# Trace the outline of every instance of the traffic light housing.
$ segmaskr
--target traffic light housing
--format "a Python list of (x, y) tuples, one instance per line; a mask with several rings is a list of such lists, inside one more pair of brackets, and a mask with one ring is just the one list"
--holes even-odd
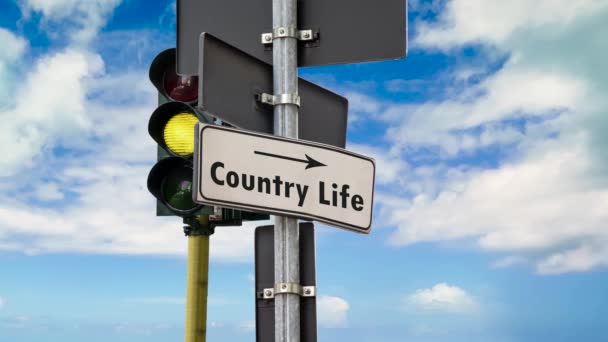
[(158, 146), (158, 155), (157, 162), (150, 171), (147, 182), (148, 190), (157, 198), (157, 216), (180, 216), (185, 218), (203, 215), (210, 215), (210, 219), (216, 225), (240, 225), (243, 220), (264, 220), (269, 219), (269, 215), (224, 208), (213, 207), (194, 203), (192, 197), (192, 191), (194, 140), (195, 124), (199, 122), (213, 124), (214, 120), (195, 109), (198, 98), (198, 76), (182, 76), (176, 74), (176, 49), (172, 48), (164, 51), (157, 55), (150, 66), (149, 75), (150, 80), (158, 92), (158, 107), (151, 115), (148, 125), (149, 134), (156, 142)]
[(213, 208), (194, 203), (192, 199), (192, 177), (193, 173), (192, 158), (194, 147), (194, 127), (197, 122), (211, 123), (210, 119), (197, 112), (193, 107), (196, 103), (198, 91), (198, 80), (196, 76), (178, 76), (175, 72), (175, 49), (169, 49), (160, 53), (151, 64), (149, 76), (159, 95), (159, 105), (150, 118), (148, 125), (148, 132), (158, 145), (158, 161), (151, 170), (148, 177), (147, 185), (149, 190), (157, 199), (157, 216), (168, 216), (175, 215), (183, 217), (188, 217), (213, 213)]

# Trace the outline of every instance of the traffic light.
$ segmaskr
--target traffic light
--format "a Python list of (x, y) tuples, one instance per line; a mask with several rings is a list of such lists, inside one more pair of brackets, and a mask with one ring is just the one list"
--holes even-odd
[(176, 215), (186, 218), (204, 215), (210, 215), (210, 219), (216, 225), (240, 225), (242, 220), (263, 220), (268, 219), (269, 215), (241, 211), (237, 210), (207, 206), (195, 203), (192, 198), (193, 184), (193, 162), (195, 123), (200, 122), (214, 124), (213, 119), (201, 113), (195, 109), (198, 96), (198, 76), (182, 76), (176, 74), (176, 49), (168, 49), (157, 55), (150, 66), (149, 77), (158, 92), (158, 107), (151, 115), (148, 125), (149, 135), (158, 143), (158, 161), (150, 171), (147, 182), (148, 189), (157, 198), (157, 216), (169, 216)]

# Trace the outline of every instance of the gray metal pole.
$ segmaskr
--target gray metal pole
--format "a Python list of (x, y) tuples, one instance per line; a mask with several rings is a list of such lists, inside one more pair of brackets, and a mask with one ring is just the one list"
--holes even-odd
[[(275, 283), (293, 283), (300, 284), (299, 268), (299, 229), (297, 219), (285, 217), (275, 216), (274, 247), (275, 263)], [(274, 95), (298, 94), (297, 79), (297, 39), (293, 37), (286, 37), (273, 40), (273, 69)], [(275, 342), (300, 342), (300, 295), (288, 293), (275, 296)], [(274, 106), (274, 134), (292, 138), (298, 138), (298, 106), (291, 104), (282, 104)], [(288, 28), (292, 27), (297, 31), (297, 0), (273, 0), (273, 28)]]

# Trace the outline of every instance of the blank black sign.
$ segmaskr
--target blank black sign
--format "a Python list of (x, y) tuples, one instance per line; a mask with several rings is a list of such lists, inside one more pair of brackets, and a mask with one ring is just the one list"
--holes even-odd
[[(257, 101), (255, 96), (262, 93), (273, 94), (272, 66), (233, 47), (205, 32), (200, 38), (200, 50), (201, 60), (199, 73), (199, 96), (198, 109), (208, 114), (216, 117), (236, 127), (263, 133), (273, 134), (273, 107)], [(313, 141), (344, 148), (346, 140), (348, 101), (343, 97), (303, 79), (299, 79), (298, 85), (301, 104), (298, 117), (299, 139)]]
[[(405, 57), (407, 48), (406, 0), (298, 0), (298, 28), (318, 30), (320, 38), (315, 42), (300, 42), (298, 66), (313, 66), (397, 59)], [(272, 0), (177, 0), (177, 38), (178, 74), (196, 75), (198, 62), (198, 39), (201, 32), (208, 32), (252, 55), (272, 64), (272, 50), (261, 44), (261, 33), (272, 33)]]
[[(274, 226), (265, 226), (256, 228), (255, 233), (255, 288), (257, 294), (265, 289), (274, 287)], [(316, 286), (315, 244), (313, 223), (305, 222), (299, 224), (300, 234), (300, 282), (302, 286)], [(256, 297), (256, 342), (270, 342), (275, 341), (275, 310), (274, 301)], [(300, 342), (317, 342), (317, 330), (316, 297), (301, 297), (300, 308)]]

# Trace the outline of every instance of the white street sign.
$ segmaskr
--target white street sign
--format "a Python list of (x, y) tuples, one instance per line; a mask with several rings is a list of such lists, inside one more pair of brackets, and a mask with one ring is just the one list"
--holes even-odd
[(196, 130), (196, 143), (194, 157), (194, 201), (198, 203), (243, 209), (315, 220), (363, 233), (370, 233), (372, 217), (375, 164), (373, 159), (328, 145), (218, 126), (199, 123)]

